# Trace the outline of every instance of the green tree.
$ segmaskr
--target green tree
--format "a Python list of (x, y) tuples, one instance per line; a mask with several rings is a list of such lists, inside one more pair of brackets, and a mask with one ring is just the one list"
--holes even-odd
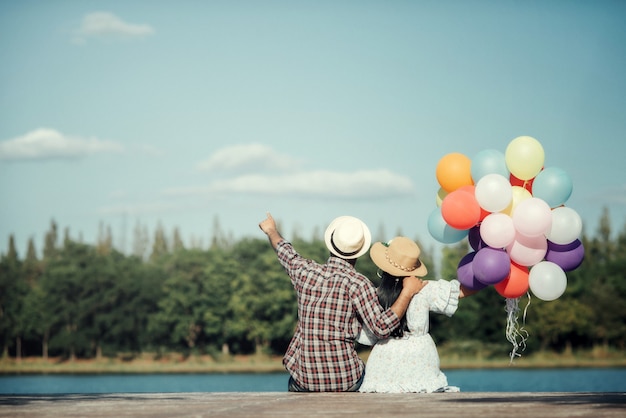
[(91, 279), (89, 265), (94, 262), (95, 254), (95, 249), (87, 245), (68, 241), (57, 257), (48, 261), (44, 273), (41, 278), (42, 289), (46, 295), (46, 301), (42, 308), (50, 320), (50, 348), (63, 352), (70, 360), (74, 360), (79, 353), (89, 352), (89, 336), (82, 327), (85, 314), (83, 302), (85, 283)]
[(232, 254), (238, 265), (242, 267), (242, 272), (233, 277), (235, 291), (231, 300), (233, 319), (228, 322), (228, 328), (231, 338), (250, 343), (256, 353), (268, 352), (273, 345), (283, 347), (293, 334), (297, 316), (297, 310), (294, 292), (289, 278), (276, 259), (276, 254), (265, 239), (245, 239), (234, 246)]
[(43, 254), (44, 259), (48, 259), (52, 258), (56, 255), (57, 251), (58, 229), (56, 222), (53, 220), (51, 221), (50, 230), (45, 234)]
[(155, 232), (151, 255), (150, 256), (150, 261), (156, 261), (168, 254), (168, 247), (165, 232), (161, 224), (159, 223)]
[(132, 254), (142, 260), (146, 257), (146, 255), (149, 245), (149, 235), (146, 227), (142, 225), (137, 221), (133, 230)]
[(163, 297), (158, 303), (159, 310), (154, 316), (151, 323), (151, 329), (159, 339), (174, 347), (180, 347), (188, 353), (196, 349), (202, 349), (207, 343), (219, 346), (223, 341), (223, 325), (225, 321), (230, 293), (230, 274), (236, 274), (236, 268), (226, 265), (221, 250), (217, 249), (209, 252), (194, 249), (180, 251), (167, 258), (163, 265), (166, 277), (163, 287)]
[(3, 345), (2, 352), (3, 357), (9, 356), (9, 348), (15, 343), (15, 356), (19, 359), (22, 353), (23, 321), (24, 319), (24, 299), (29, 290), (24, 277), (22, 266), (15, 247), (14, 235), (10, 235), (7, 255), (0, 256), (0, 339)]
[(118, 288), (116, 306), (110, 332), (111, 342), (115, 342), (118, 350), (129, 351), (133, 353), (139, 353), (153, 345), (154, 339), (149, 329), (150, 319), (159, 311), (158, 302), (163, 298), (163, 284), (165, 280), (165, 273), (163, 269), (153, 264), (144, 263), (140, 258), (133, 256), (126, 258), (119, 258), (118, 279)]
[(577, 341), (582, 335), (586, 334), (593, 325), (592, 318), (592, 311), (588, 306), (576, 300), (568, 300), (562, 297), (556, 300), (547, 302), (535, 299), (534, 303), (529, 307), (527, 319), (526, 328), (531, 338), (538, 337), (541, 350), (554, 349), (571, 351), (573, 346), (573, 342)]

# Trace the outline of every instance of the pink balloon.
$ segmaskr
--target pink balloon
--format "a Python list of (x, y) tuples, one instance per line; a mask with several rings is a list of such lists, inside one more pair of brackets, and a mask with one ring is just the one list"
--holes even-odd
[(528, 237), (518, 232), (513, 242), (506, 247), (506, 249), (512, 261), (523, 266), (531, 266), (538, 263), (543, 260), (546, 254), (548, 245), (545, 236)]
[(551, 228), (552, 222), (552, 212), (550, 207), (546, 202), (538, 198), (532, 197), (519, 203), (513, 212), (512, 217), (515, 228), (518, 232), (526, 236), (531, 237), (544, 235)]
[(495, 248), (503, 248), (505, 247), (514, 241), (516, 233), (512, 218), (506, 214), (500, 213), (492, 213), (487, 215), (480, 225), (480, 234), (483, 241), (489, 246)]

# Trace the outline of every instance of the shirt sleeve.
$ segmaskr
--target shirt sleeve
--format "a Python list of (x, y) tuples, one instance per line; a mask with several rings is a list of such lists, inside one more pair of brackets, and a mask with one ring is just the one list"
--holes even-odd
[(374, 287), (365, 276), (361, 276), (362, 278), (359, 285), (354, 290), (353, 298), (355, 306), (357, 312), (363, 320), (363, 328), (368, 328), (370, 332), (375, 338), (382, 339), (387, 338), (391, 333), (399, 324), (400, 320), (396, 314), (390, 309), (384, 310), (380, 304)]
[(433, 280), (428, 283), (421, 291), (420, 293), (426, 293), (429, 303), (430, 311), (448, 316), (451, 316), (457, 311), (460, 293), (460, 282), (457, 280), (446, 281), (448, 280)]
[(279, 242), (276, 248), (277, 257), (279, 262), (283, 267), (289, 276), (294, 286), (298, 286), (296, 280), (298, 276), (297, 274), (298, 270), (305, 266), (310, 260), (305, 259), (296, 252), (291, 243), (284, 240)]

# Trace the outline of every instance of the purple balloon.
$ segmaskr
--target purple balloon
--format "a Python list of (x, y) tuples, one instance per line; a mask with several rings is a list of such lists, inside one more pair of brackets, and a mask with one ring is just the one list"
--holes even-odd
[(463, 257), (459, 263), (457, 269), (457, 277), (460, 283), (467, 288), (473, 290), (479, 290), (484, 288), (487, 286), (476, 279), (474, 275), (472, 266), (472, 262), (476, 254), (475, 252), (470, 252)]
[(545, 260), (553, 262), (563, 269), (565, 272), (574, 270), (580, 266), (584, 258), (584, 248), (580, 240), (577, 239), (570, 243), (561, 245), (553, 243), (548, 240), (548, 245)]
[(509, 275), (511, 267), (511, 261), (509, 256), (504, 249), (498, 249), (486, 246), (477, 251), (473, 261), (473, 272), (477, 280), (487, 285), (497, 284), (503, 280)]
[(478, 225), (469, 229), (468, 234), (468, 241), (471, 247), (476, 251), (480, 250), (482, 247), (486, 246), (480, 235), (480, 226)]

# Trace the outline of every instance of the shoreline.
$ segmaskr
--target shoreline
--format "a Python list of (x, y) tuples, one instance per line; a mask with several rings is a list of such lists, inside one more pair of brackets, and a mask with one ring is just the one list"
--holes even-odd
[[(285, 372), (282, 362), (282, 356), (265, 356), (261, 355), (239, 356), (230, 356), (216, 359), (210, 356), (195, 356), (185, 357), (176, 354), (172, 354), (158, 358), (153, 355), (145, 354), (136, 358), (126, 358), (122, 357), (94, 359), (79, 359), (72, 361), (60, 358), (50, 358), (46, 360), (39, 357), (31, 357), (18, 360), (11, 358), (0, 359), (0, 375), (45, 374), (124, 374), (225, 373), (278, 373)], [(626, 368), (626, 356), (604, 356), (597, 358), (590, 355), (562, 355), (545, 353), (540, 355), (518, 357), (512, 361), (507, 355), (497, 359), (488, 359), (467, 357), (441, 358), (441, 370), (480, 369), (505, 369), (513, 367), (520, 369), (555, 368)], [(360, 354), (365, 362), (369, 353)]]

